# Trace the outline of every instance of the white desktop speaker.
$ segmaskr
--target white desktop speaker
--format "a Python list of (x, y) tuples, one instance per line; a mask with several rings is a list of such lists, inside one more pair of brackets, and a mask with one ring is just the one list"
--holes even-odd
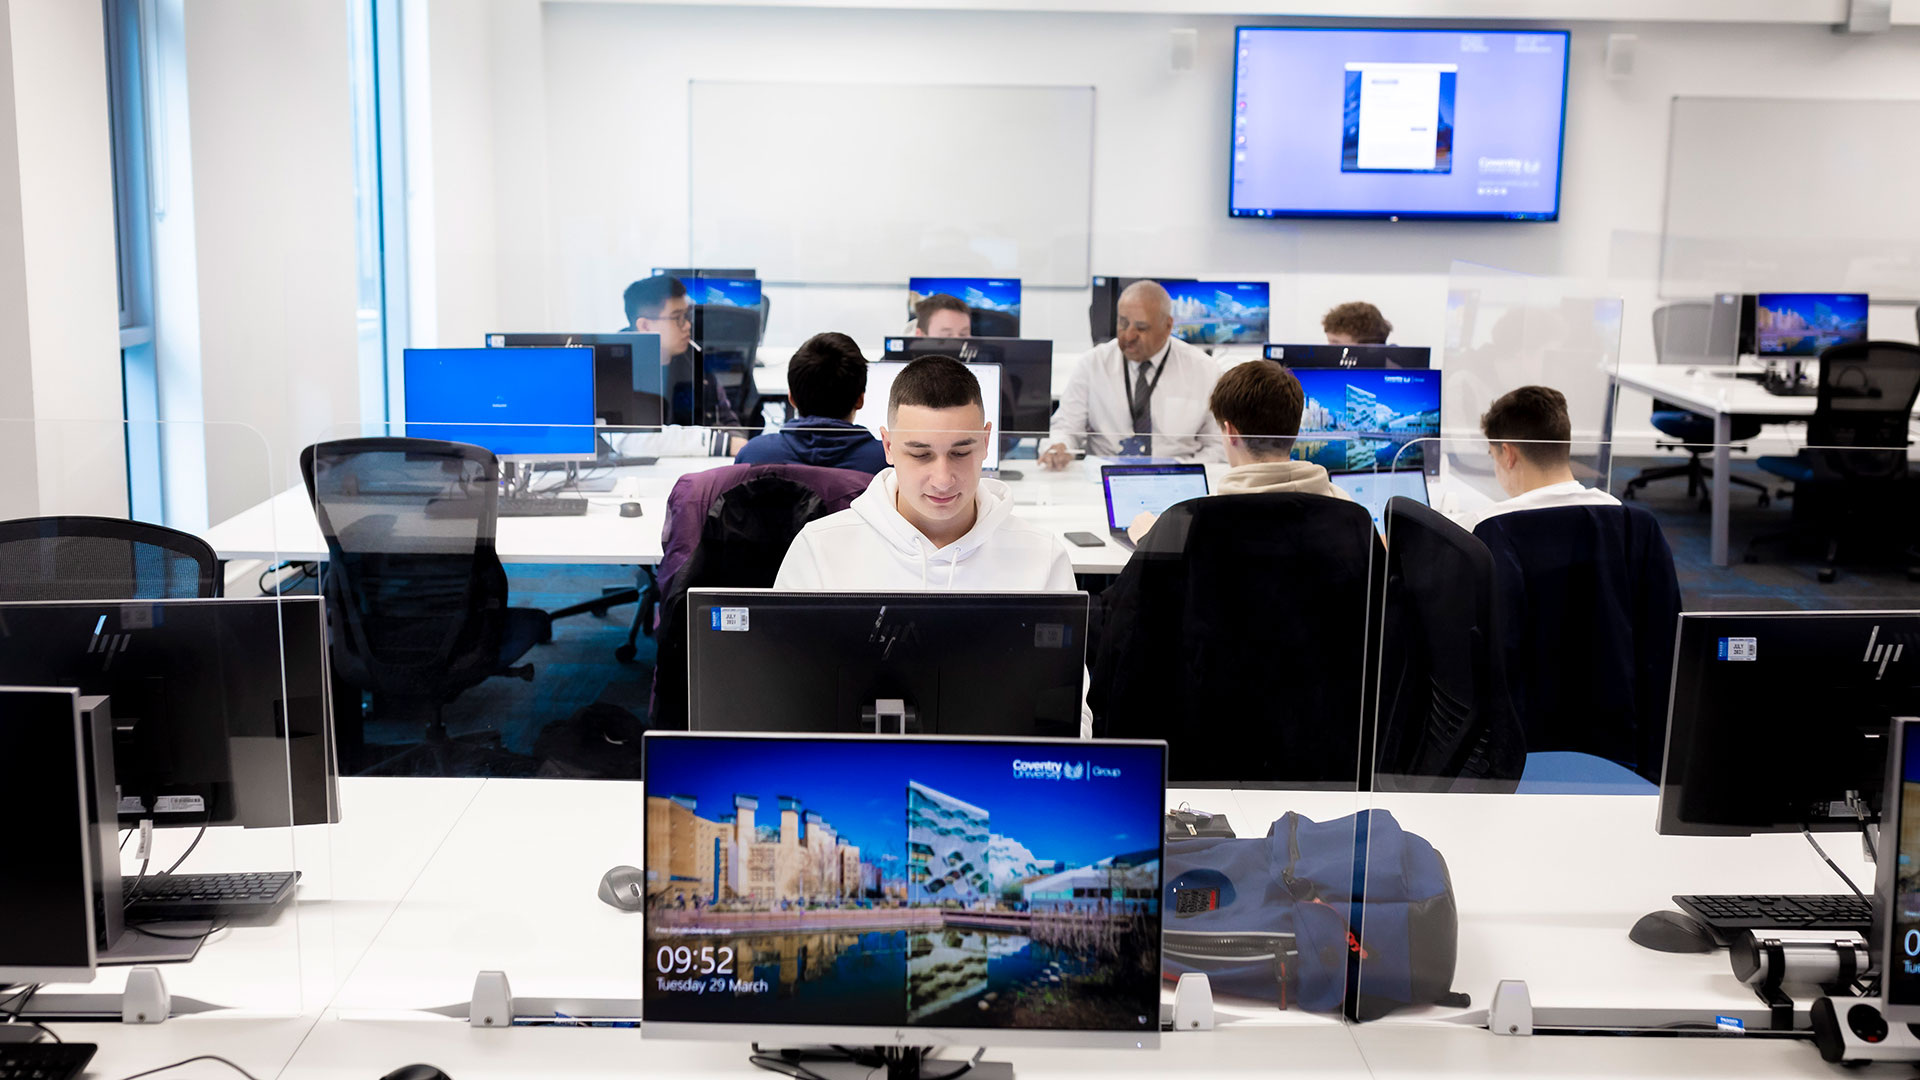
[(1605, 48), (1605, 70), (1608, 78), (1614, 80), (1622, 80), (1630, 78), (1634, 72), (1635, 58), (1638, 39), (1637, 35), (1615, 33), (1608, 36)]
[(1171, 70), (1181, 72), (1193, 70), (1197, 63), (1198, 40), (1198, 31), (1192, 28), (1177, 28), (1169, 31), (1169, 59)]

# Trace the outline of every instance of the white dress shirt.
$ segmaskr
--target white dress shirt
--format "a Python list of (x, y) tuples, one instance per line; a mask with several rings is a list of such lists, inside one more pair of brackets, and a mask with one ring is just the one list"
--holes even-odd
[[(1200, 348), (1170, 337), (1167, 348), (1147, 364), (1160, 372), (1151, 397), (1152, 456), (1201, 461), (1224, 461), (1224, 441), (1207, 405), (1221, 369), (1217, 362)], [(1116, 340), (1103, 343), (1082, 356), (1075, 368), (1051, 421), (1046, 447), (1060, 443), (1095, 456), (1117, 456), (1121, 441), (1134, 433), (1128, 390), (1135, 385), (1141, 365), (1127, 363)]]
[(1569, 506), (1605, 505), (1619, 506), (1621, 501), (1604, 490), (1586, 487), (1576, 479), (1537, 488), (1495, 504), (1480, 512), (1476, 523), (1502, 514), (1521, 511)]

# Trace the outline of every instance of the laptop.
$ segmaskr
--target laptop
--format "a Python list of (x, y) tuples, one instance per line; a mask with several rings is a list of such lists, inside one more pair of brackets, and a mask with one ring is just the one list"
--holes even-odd
[(1427, 475), (1420, 467), (1399, 470), (1359, 470), (1328, 473), (1332, 483), (1369, 511), (1377, 530), (1384, 536), (1386, 530), (1384, 515), (1388, 499), (1397, 496), (1412, 498), (1424, 506), (1431, 506)]
[(1130, 551), (1136, 546), (1126, 529), (1142, 511), (1161, 514), (1174, 504), (1209, 494), (1205, 466), (1200, 464), (1132, 464), (1128, 465), (1102, 465), (1101, 471), (1110, 531), (1114, 541)]

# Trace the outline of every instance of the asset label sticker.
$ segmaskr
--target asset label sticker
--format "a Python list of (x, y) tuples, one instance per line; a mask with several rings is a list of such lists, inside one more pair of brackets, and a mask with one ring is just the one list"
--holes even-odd
[(1066, 628), (1064, 624), (1048, 623), (1040, 623), (1036, 625), (1035, 642), (1035, 648), (1058, 649), (1065, 647), (1066, 635)]
[(1757, 638), (1749, 637), (1729, 637), (1719, 639), (1718, 659), (1728, 661), (1757, 661)]
[(187, 813), (200, 813), (205, 811), (205, 803), (202, 797), (190, 795), (173, 795), (169, 796), (160, 796), (155, 799), (154, 814)]
[(712, 626), (713, 630), (745, 632), (749, 630), (749, 609), (742, 607), (712, 609)]
[(1716, 1015), (1715, 1022), (1717, 1029), (1721, 1031), (1740, 1034), (1744, 1033), (1744, 1022), (1736, 1017), (1725, 1015)]

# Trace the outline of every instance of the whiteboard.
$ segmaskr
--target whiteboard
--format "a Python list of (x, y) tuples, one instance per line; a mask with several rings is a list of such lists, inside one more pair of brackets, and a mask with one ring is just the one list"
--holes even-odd
[(1089, 279), (1094, 90), (1090, 87), (933, 86), (722, 82), (693, 80), (689, 89), (689, 239), (693, 266), (755, 267), (763, 281), (901, 286), (913, 275), (1019, 277), (1027, 285), (1085, 287)]
[(1662, 297), (1697, 297), (1723, 291), (1866, 292), (1877, 301), (1912, 300), (1920, 295), (1920, 128), (1920, 101), (1803, 100), (1675, 97), (1672, 110), (1660, 287)]

